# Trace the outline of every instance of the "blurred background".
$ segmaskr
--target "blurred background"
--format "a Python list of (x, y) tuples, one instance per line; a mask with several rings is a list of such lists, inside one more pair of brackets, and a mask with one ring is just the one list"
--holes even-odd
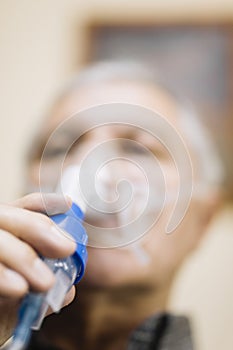
[(59, 89), (73, 73), (89, 62), (114, 58), (139, 58), (157, 66), (162, 78), (192, 102), (202, 115), (205, 123), (214, 136), (226, 168), (227, 177), (225, 183), (227, 199), (223, 208), (209, 230), (209, 234), (198, 251), (191, 256), (180, 272), (173, 289), (170, 306), (176, 312), (184, 312), (191, 316), (197, 349), (202, 350), (233, 349), (233, 205), (233, 166), (232, 162), (233, 142), (232, 134), (233, 124), (233, 0), (190, 1), (180, 0), (137, 0), (133, 2), (120, 0), (49, 0), (45, 1), (15, 0), (0, 0), (0, 110), (1, 126), (0, 130), (1, 144), (0, 152), (1, 172), (0, 201), (9, 201), (20, 196), (24, 179), (25, 154), (29, 145), (33, 148), (33, 136), (44, 117), (47, 110)]

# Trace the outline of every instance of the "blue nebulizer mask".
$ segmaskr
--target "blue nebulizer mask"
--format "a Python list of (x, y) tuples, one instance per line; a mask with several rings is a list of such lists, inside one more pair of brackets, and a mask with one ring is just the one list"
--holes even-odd
[(73, 202), (72, 206), (67, 213), (55, 215), (50, 217), (53, 222), (63, 231), (68, 233), (74, 240), (77, 244), (76, 250), (73, 255), (62, 259), (56, 259), (42, 258), (42, 259), (52, 271), (55, 276), (55, 283), (51, 289), (48, 292), (44, 293), (29, 292), (24, 298), (20, 307), (19, 313), (18, 322), (13, 335), (13, 341), (7, 350), (22, 350), (26, 348), (30, 339), (31, 331), (40, 329), (43, 320), (49, 307), (55, 313), (60, 311), (67, 293), (73, 285), (79, 282), (83, 276), (87, 260), (87, 251), (86, 247), (87, 241), (87, 235), (82, 223), (84, 216), (84, 212), (77, 204)]

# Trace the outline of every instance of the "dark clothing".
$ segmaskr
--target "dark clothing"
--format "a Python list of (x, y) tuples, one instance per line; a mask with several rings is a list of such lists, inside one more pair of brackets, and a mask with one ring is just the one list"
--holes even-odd
[(193, 346), (191, 337), (191, 333), (189, 324), (188, 319), (182, 316), (172, 316), (168, 314), (160, 314), (162, 315), (157, 315), (148, 319), (133, 332), (130, 337), (128, 346), (126, 350), (193, 350)]
[[(141, 325), (130, 334), (128, 344), (126, 350), (193, 350), (193, 348), (190, 329), (188, 319), (182, 316), (174, 316), (167, 314), (163, 313), (163, 314), (156, 315), (148, 319)], [(33, 336), (30, 344), (27, 350), (62, 350), (62, 348), (58, 348), (54, 347), (47, 343), (41, 341), (40, 337), (40, 333), (35, 332)]]

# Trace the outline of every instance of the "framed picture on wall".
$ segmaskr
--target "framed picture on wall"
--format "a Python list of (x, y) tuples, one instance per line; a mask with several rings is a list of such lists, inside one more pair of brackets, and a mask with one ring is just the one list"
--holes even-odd
[(233, 23), (216, 23), (206, 24), (194, 23), (190, 24), (184, 23), (155, 23), (137, 23), (137, 21), (121, 22), (116, 20), (113, 24), (97, 21), (90, 22), (87, 27), (87, 48), (83, 63), (107, 60), (135, 60), (144, 62), (155, 68), (159, 79), (172, 88), (182, 96), (193, 104), (214, 136), (225, 164), (228, 176), (226, 183), (228, 191), (233, 197), (233, 168), (231, 160), (231, 156), (233, 149), (233, 140), (231, 134), (233, 126)]

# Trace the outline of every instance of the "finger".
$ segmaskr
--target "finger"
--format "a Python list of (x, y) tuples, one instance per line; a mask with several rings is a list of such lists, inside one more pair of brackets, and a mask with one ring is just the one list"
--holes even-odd
[(11, 233), (15, 236), (26, 242), (43, 255), (52, 258), (61, 258), (73, 254), (76, 248), (76, 244), (73, 238), (63, 231), (58, 228), (46, 215), (29, 211), (24, 209), (0, 205), (0, 226), (2, 229)]
[[(23, 277), (26, 282), (33, 290), (44, 291), (48, 290), (54, 284), (55, 278), (52, 272), (38, 256), (36, 252), (28, 245), (7, 232), (1, 231), (0, 237), (1, 257), (1, 264), (5, 266), (9, 269), (14, 271), (22, 277), (20, 283), (20, 291), (23, 287)], [(9, 270), (7, 270), (2, 266), (2, 271), (3, 279), (6, 279), (5, 275), (11, 273)], [(23, 292), (29, 288), (24, 282), (24, 288)], [(17, 275), (14, 279), (19, 279)], [(14, 281), (10, 285), (14, 284)]]
[(61, 213), (63, 213), (69, 210), (72, 204), (72, 200), (67, 196), (60, 195), (53, 193), (32, 193), (17, 200), (12, 203), (11, 204), (17, 207), (34, 211), (46, 213), (48, 215), (53, 215)]
[(65, 299), (63, 303), (63, 307), (64, 307), (70, 304), (74, 299), (76, 292), (76, 290), (74, 286), (72, 286), (72, 288), (70, 290), (66, 295)]
[(24, 278), (21, 275), (14, 271), (6, 267), (2, 264), (0, 262), (0, 295), (1, 297), (14, 298), (20, 298), (27, 293), (28, 289), (28, 284)]
[[(68, 293), (67, 293), (64, 301), (63, 304), (62, 308), (69, 305), (74, 299), (76, 292), (76, 290), (74, 286), (72, 286), (72, 287)], [(46, 316), (47, 316), (53, 313), (52, 309), (50, 308), (49, 307), (47, 314), (46, 312)]]

